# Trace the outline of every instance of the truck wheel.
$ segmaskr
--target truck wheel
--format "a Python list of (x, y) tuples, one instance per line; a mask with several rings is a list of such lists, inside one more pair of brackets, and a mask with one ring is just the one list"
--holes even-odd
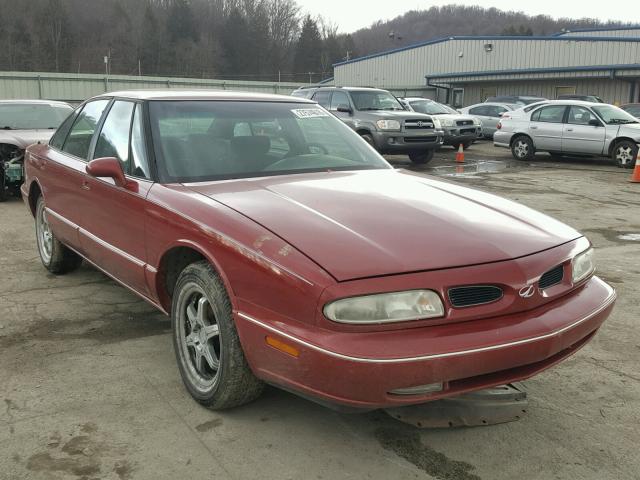
[(473, 141), (467, 141), (463, 143), (463, 147), (465, 151), (466, 150), (470, 148), (473, 143)]
[(207, 261), (200, 261), (187, 266), (180, 275), (173, 293), (172, 314), (173, 343), (182, 380), (192, 397), (202, 405), (214, 410), (218, 410), (240, 406), (259, 397), (263, 389), (264, 384), (254, 376), (245, 358), (232, 315), (232, 306), (223, 283), (218, 274)]
[(517, 160), (524, 161), (533, 159), (535, 151), (534, 146), (532, 141), (529, 137), (520, 135), (514, 139), (511, 145), (511, 149), (513, 157)]
[(622, 140), (616, 144), (613, 150), (612, 155), (613, 160), (614, 160), (619, 168), (633, 168), (635, 165), (639, 147), (633, 142), (626, 140)]
[(43, 264), (51, 273), (58, 274), (65, 274), (78, 268), (82, 262), (82, 258), (59, 241), (52, 232), (48, 223), (44, 199), (41, 195), (37, 201), (35, 223), (36, 221), (36, 232), (38, 251)]
[(373, 136), (367, 133), (363, 134), (361, 134), (361, 137), (370, 145), (374, 148), (376, 148), (375, 145), (374, 141)]
[(409, 154), (409, 158), (413, 164), (425, 164), (431, 161), (433, 158), (435, 150), (432, 149), (419, 152), (414, 152)]

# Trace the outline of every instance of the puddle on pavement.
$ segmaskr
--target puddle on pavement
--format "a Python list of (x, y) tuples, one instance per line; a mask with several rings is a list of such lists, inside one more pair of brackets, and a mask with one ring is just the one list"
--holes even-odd
[(626, 233), (628, 234), (623, 234), (618, 236), (618, 239), (625, 241), (640, 241), (640, 233)]
[(459, 164), (438, 166), (430, 168), (430, 173), (435, 175), (448, 177), (465, 176), (469, 176), (486, 173), (497, 173), (509, 169), (526, 167), (528, 164), (522, 162), (488, 161), (467, 162)]

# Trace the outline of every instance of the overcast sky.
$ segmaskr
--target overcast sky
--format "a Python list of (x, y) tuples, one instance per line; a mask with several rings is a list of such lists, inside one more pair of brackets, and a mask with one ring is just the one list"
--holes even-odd
[(339, 32), (351, 32), (369, 25), (378, 20), (385, 20), (393, 18), (409, 10), (422, 9), (427, 9), (433, 6), (450, 4), (471, 5), (478, 5), (484, 7), (494, 7), (504, 10), (512, 10), (523, 11), (528, 14), (545, 14), (557, 18), (562, 17), (577, 18), (588, 17), (603, 20), (617, 20), (640, 23), (640, 0), (484, 0), (480, 1), (470, 0), (421, 0), (297, 0), (304, 12), (314, 15), (320, 14), (338, 26)]

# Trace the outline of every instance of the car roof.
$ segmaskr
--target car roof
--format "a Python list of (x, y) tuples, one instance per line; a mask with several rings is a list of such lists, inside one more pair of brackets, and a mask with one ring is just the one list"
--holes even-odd
[(434, 103), (438, 103), (436, 101), (431, 99), (420, 97), (403, 97), (404, 100), (409, 101), (425, 101)]
[(4, 105), (5, 104), (9, 105), (12, 104), (26, 104), (39, 105), (60, 106), (64, 106), (72, 108), (68, 103), (60, 101), (47, 100), (43, 100), (25, 99), (24, 100), (18, 99), (13, 99), (11, 100), (0, 100), (0, 104)]
[(116, 97), (143, 100), (205, 100), (238, 101), (276, 102), (287, 103), (306, 103), (313, 104), (314, 102), (304, 98), (281, 95), (249, 92), (227, 91), (204, 89), (175, 89), (171, 89), (145, 90), (132, 90), (109, 92), (92, 98), (95, 99)]
[(332, 90), (355, 91), (382, 91), (386, 92), (387, 90), (381, 88), (369, 87), (356, 87), (350, 86), (352, 87), (332, 86), (318, 86), (314, 87), (301, 87), (295, 91), (314, 90)]

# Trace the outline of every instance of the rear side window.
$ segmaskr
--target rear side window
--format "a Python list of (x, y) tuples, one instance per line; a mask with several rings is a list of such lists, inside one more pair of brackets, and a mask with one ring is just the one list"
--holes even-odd
[(105, 99), (103, 100), (98, 100), (87, 103), (77, 117), (64, 143), (62, 150), (81, 159), (87, 159), (92, 138), (98, 124), (105, 109), (111, 100)]
[(487, 115), (487, 107), (485, 106), (480, 106), (472, 108), (469, 110), (469, 114), (476, 115)]
[(544, 107), (536, 111), (532, 115), (531, 120), (536, 122), (551, 123), (562, 123), (563, 121), (566, 106), (562, 105), (555, 106), (550, 106)]
[(129, 137), (133, 112), (135, 105), (133, 102), (123, 101), (116, 101), (110, 110), (104, 123), (96, 144), (93, 158), (108, 157), (115, 157), (121, 162), (124, 172), (130, 172), (129, 151)]
[(329, 100), (331, 93), (332, 92), (326, 91), (319, 91), (321, 92), (317, 92), (313, 97), (314, 102), (315, 101), (322, 106), (326, 108), (329, 108)]
[(61, 150), (65, 140), (73, 124), (76, 117), (75, 111), (73, 113), (68, 116), (66, 120), (64, 120), (50, 140), (49, 144), (53, 147)]

